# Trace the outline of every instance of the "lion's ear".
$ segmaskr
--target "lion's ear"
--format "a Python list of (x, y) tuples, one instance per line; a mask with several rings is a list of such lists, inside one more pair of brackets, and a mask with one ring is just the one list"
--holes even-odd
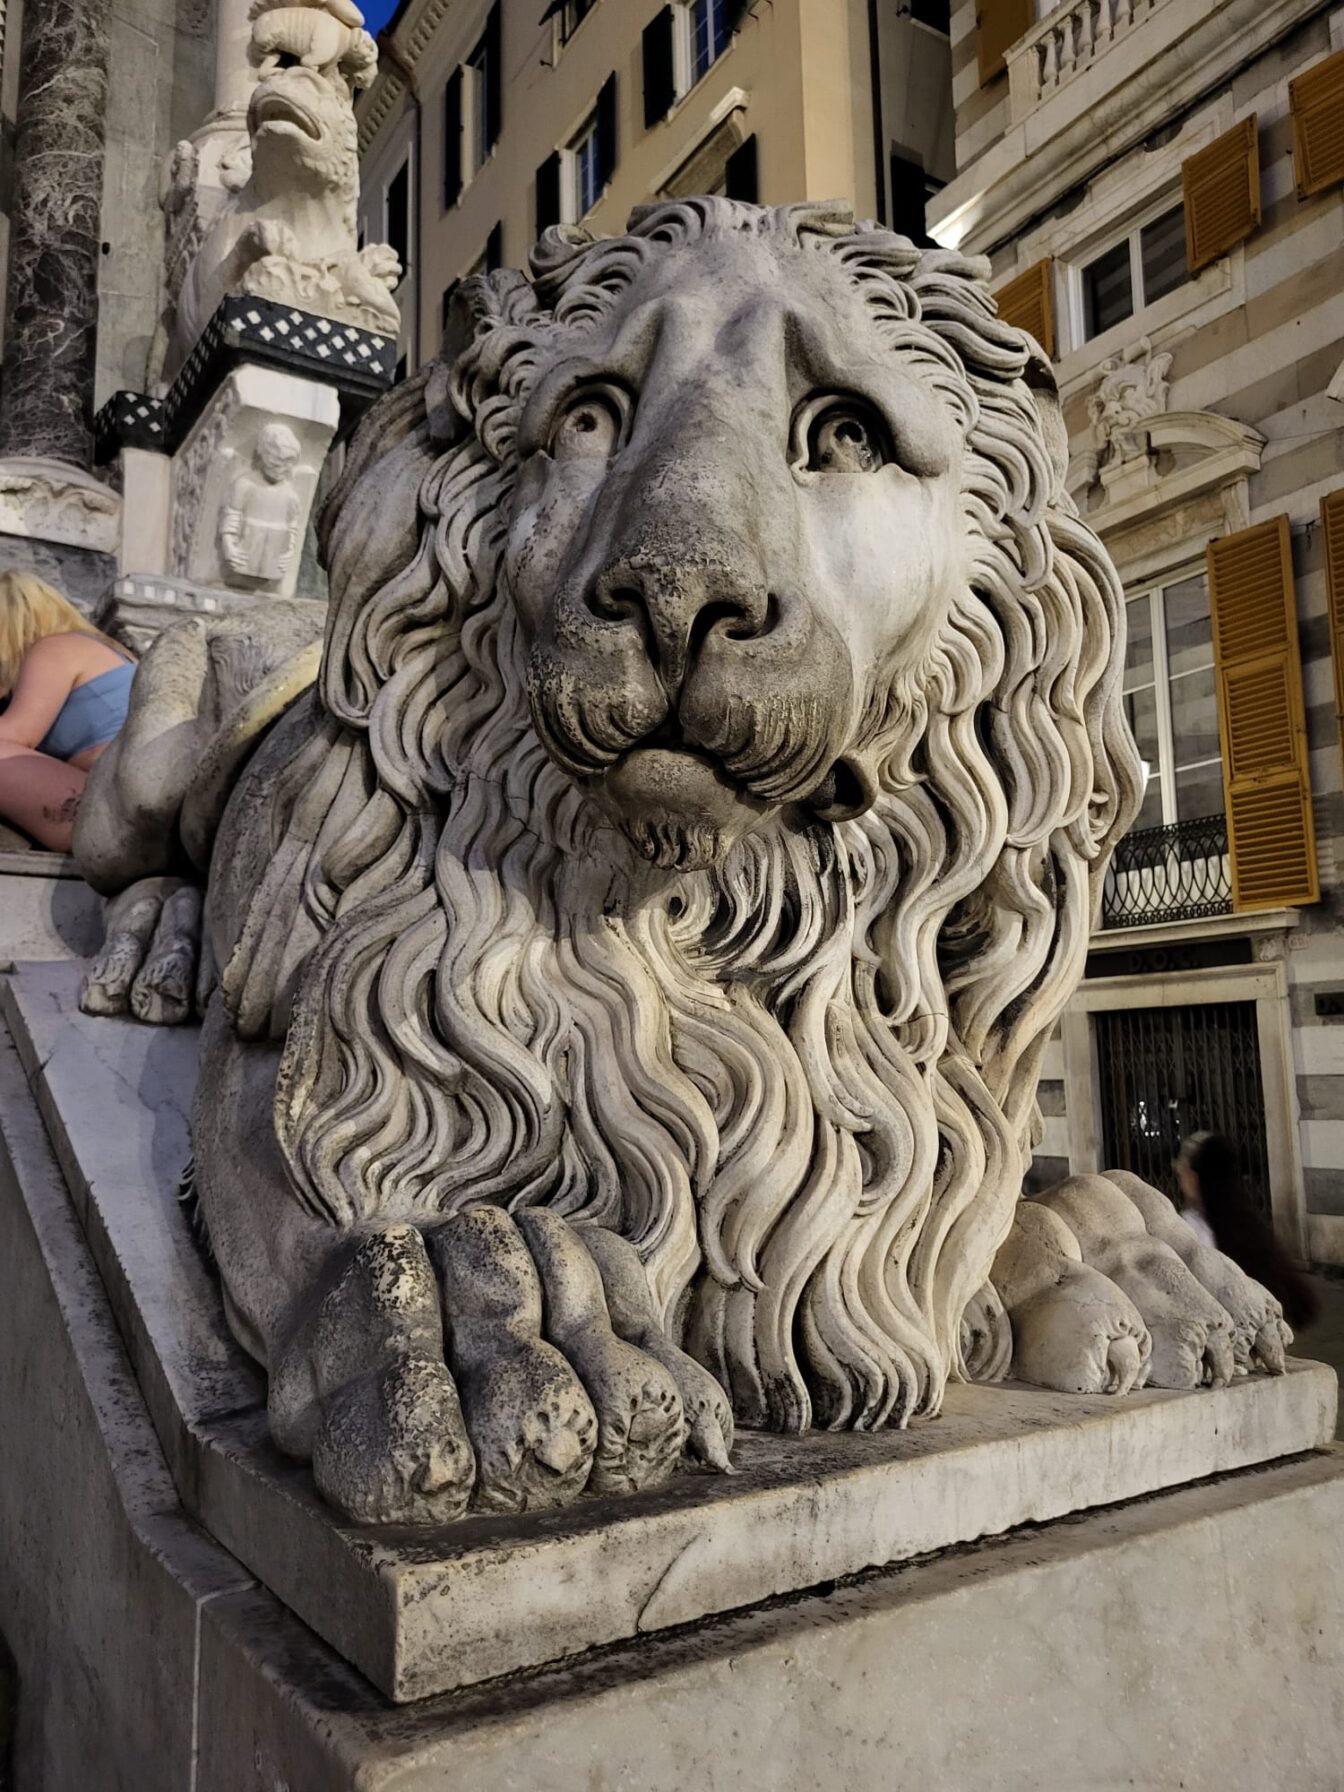
[(1058, 386), (1050, 360), (1033, 338), (1028, 335), (1029, 355), (1023, 376), (1040, 419), (1042, 436), (1051, 460), (1054, 476), (1054, 492), (1064, 488), (1069, 459), (1068, 431), (1063, 418)]

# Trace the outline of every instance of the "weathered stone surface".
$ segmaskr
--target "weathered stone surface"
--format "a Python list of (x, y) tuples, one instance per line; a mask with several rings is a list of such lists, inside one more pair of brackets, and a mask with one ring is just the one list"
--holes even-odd
[[(1136, 801), (1139, 768), (1118, 692), (1123, 602), (1114, 570), (1065, 497), (1062, 423), (1049, 369), (1028, 338), (994, 321), (979, 265), (858, 224), (838, 205), (761, 208), (702, 200), (638, 212), (625, 239), (547, 234), (530, 266), (465, 284), (438, 364), (391, 394), (366, 422), (327, 510), (331, 613), (320, 678), (240, 770), (210, 860), (205, 957), (221, 968), (221, 996), (208, 1013), (194, 1129), (200, 1188), (236, 1334), (285, 1393), (283, 1437), (345, 1513), (392, 1523), (460, 1510), (458, 1407), (476, 1460), (478, 1510), (528, 1481), (485, 1472), (499, 1437), (550, 1448), (552, 1391), (469, 1365), (486, 1399), (448, 1399), (443, 1370), (469, 1372), (449, 1297), (443, 1365), (426, 1353), (436, 1305), (428, 1287), (397, 1320), (369, 1300), (363, 1353), (321, 1313), (359, 1250), (401, 1260), (408, 1221), (427, 1235), (481, 1200), (514, 1210), (545, 1291), (540, 1334), (594, 1401), (603, 1352), (634, 1374), (655, 1480), (679, 1415), (658, 1350), (618, 1337), (570, 1222), (604, 1225), (638, 1252), (656, 1325), (711, 1373), (746, 1426), (878, 1430), (939, 1411), (949, 1375), (1003, 1315), (986, 1280), (1022, 1185), (1040, 1049), (1081, 971), (1095, 886)], [(155, 830), (96, 773), (79, 824), (136, 846), (103, 888), (173, 874), (171, 802)], [(140, 679), (128, 736), (191, 711), (198, 643), (183, 637), (181, 678)], [(586, 1488), (645, 1478), (610, 1427)]]
[[(396, 1709), (193, 1526), (178, 1507), (100, 1284), (10, 1050), (0, 1044), (0, 1421), (9, 1440), (0, 1491), (0, 1596), (21, 1676), (19, 1779), (62, 1792), (229, 1792), (282, 1785), (292, 1792), (435, 1792), (450, 1784), (485, 1792), (589, 1785), (728, 1792), (769, 1783), (802, 1792), (839, 1775), (858, 1792), (958, 1792), (969, 1783), (1004, 1792), (1077, 1784), (1080, 1760), (1097, 1784), (1184, 1785), (1192, 1792), (1259, 1792), (1268, 1785), (1335, 1792), (1344, 1695), (1344, 1601), (1339, 1552), (1320, 1547), (1344, 1525), (1344, 1463), (1335, 1451), (1001, 1538), (669, 1634), (644, 1634), (583, 1660)], [(1257, 1384), (1278, 1400), (1297, 1378)], [(1166, 1395), (1156, 1400), (1187, 1410), (1194, 1396)]]
[(1338, 1451), (1015, 1535), (673, 1636), (643, 1638), (580, 1664), (433, 1701), (382, 1722), (361, 1682), (318, 1653), (292, 1620), (278, 1619), (255, 1592), (226, 1595), (207, 1609), (203, 1629), (202, 1744), (198, 1792), (233, 1792), (252, 1772), (282, 1780), (292, 1792), (337, 1792), (357, 1779), (361, 1792), (435, 1792), (458, 1785), (480, 1792), (636, 1788), (641, 1792), (757, 1792), (762, 1785), (798, 1792), (838, 1783), (859, 1792), (1033, 1792), (1138, 1787), (1157, 1792), (1262, 1792), (1266, 1786), (1336, 1792), (1344, 1705), (1344, 1583), (1339, 1552), (1320, 1549), (1344, 1520), (1344, 1460)]
[(685, 1623), (986, 1535), (1322, 1446), (1334, 1431), (1335, 1377), (1319, 1365), (1294, 1364), (1286, 1378), (1244, 1377), (1225, 1389), (1083, 1398), (1018, 1388), (950, 1387), (942, 1419), (908, 1431), (861, 1435), (814, 1433), (800, 1440), (739, 1432), (730, 1479), (684, 1471), (640, 1500), (588, 1499), (559, 1513), (469, 1518), (449, 1527), (390, 1535), (339, 1522), (314, 1494), (305, 1469), (281, 1459), (268, 1441), (259, 1381), (226, 1331), (175, 1192), (187, 1149), (185, 1113), (196, 1053), (190, 1028), (167, 1033), (80, 1016), (74, 966), (33, 966), (19, 971), (2, 997), (179, 1488), (192, 1514), (296, 1613), (391, 1697), (409, 1700)]
[(37, 960), (86, 958), (102, 940), (102, 902), (80, 877), (71, 860), (36, 850), (0, 850), (0, 964)]
[(100, 1281), (6, 1035), (0, 1042), (0, 1415), (5, 1440), (0, 1489), (0, 1608), (5, 1636), (17, 1659), (19, 1690), (13, 1783), (58, 1792), (186, 1792), (190, 1788), (196, 1742), (196, 1672), (202, 1611), (212, 1598), (250, 1585), (250, 1576), (185, 1516), (154, 1436)]
[(0, 455), (45, 456), (87, 468), (92, 458), (92, 404), (98, 310), (98, 270), (108, 67), (108, 0), (28, 0), (23, 9), (13, 208), (10, 214), (3, 370), (0, 380)]

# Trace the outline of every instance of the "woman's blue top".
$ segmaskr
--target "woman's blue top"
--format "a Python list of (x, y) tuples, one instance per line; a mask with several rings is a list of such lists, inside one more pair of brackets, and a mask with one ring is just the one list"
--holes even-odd
[(71, 691), (52, 725), (37, 748), (39, 752), (67, 761), (87, 749), (107, 743), (118, 734), (126, 719), (135, 668), (134, 664), (128, 663), (96, 676)]

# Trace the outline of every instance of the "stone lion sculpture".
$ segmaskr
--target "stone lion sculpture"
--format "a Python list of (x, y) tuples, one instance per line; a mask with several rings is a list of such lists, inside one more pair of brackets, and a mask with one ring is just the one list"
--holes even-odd
[[(109, 752), (94, 770), (76, 845), (92, 878), (120, 890), (116, 944), (89, 975), (94, 1007), (189, 1005), (190, 885), (209, 869), (204, 935), (220, 984), (207, 1003), (194, 1131), (197, 1187), (235, 1333), (268, 1370), (273, 1434), (356, 1519), (430, 1521), (657, 1484), (681, 1452), (726, 1468), (735, 1426), (877, 1428), (937, 1412), (949, 1378), (1017, 1370), (1057, 1386), (1123, 1391), (1154, 1373), (1186, 1386), (1283, 1353), (1275, 1307), (1141, 1185), (1100, 1178), (1020, 1206), (1041, 1052), (1078, 979), (1110, 849), (1136, 812), (1140, 771), (1120, 703), (1123, 597), (1108, 559), (1063, 492), (1067, 443), (1049, 367), (1030, 339), (996, 319), (982, 263), (858, 224), (837, 204), (767, 209), (708, 198), (638, 210), (619, 239), (551, 229), (530, 268), (465, 282), (439, 362), (386, 397), (361, 427), (322, 523), (332, 598), (317, 682), (271, 722), (286, 674), (278, 652), (261, 656), (266, 700), (200, 703), (205, 737), (231, 743), (169, 803), (187, 819), (174, 845), (160, 821), (137, 869), (172, 886), (128, 882), (129, 766)], [(196, 625), (161, 637), (142, 667), (132, 724), (146, 740), (179, 656), (206, 654)]]
[(255, 0), (250, 53), (259, 73), (246, 114), (250, 156), (245, 180), (214, 213), (185, 272), (166, 321), (161, 379), (171, 384), (222, 300), (231, 294), (259, 295), (395, 337), (400, 318), (392, 293), (402, 271), (395, 253), (385, 244), (357, 247), (358, 143), (352, 96), (373, 80), (377, 58), (373, 40), (362, 28), (362, 14), (346, 0), (311, 0), (297, 5)]

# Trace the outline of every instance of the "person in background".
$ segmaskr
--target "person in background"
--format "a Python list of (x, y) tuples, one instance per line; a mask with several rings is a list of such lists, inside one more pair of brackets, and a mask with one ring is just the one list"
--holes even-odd
[(89, 768), (125, 723), (134, 671), (133, 658), (85, 620), (67, 600), (34, 574), (0, 572), (0, 728), (0, 818), (22, 830), (41, 846), (62, 853), (70, 850), (75, 818)]
[(1247, 1193), (1240, 1172), (1237, 1147), (1232, 1141), (1218, 1134), (1198, 1133), (1182, 1141), (1174, 1164), (1184, 1201), (1182, 1216), (1203, 1241), (1212, 1243), (1280, 1301), (1289, 1324), (1296, 1330), (1311, 1323), (1319, 1303), (1307, 1277), (1279, 1246), (1270, 1226)]

